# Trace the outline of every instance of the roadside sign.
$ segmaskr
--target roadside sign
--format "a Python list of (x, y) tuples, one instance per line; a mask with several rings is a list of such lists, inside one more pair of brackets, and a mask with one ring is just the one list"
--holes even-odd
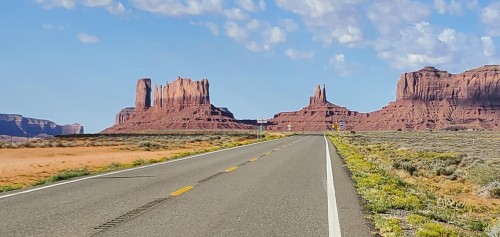
[(291, 131), (292, 125), (290, 124), (288, 124), (288, 131)]
[(263, 119), (261, 118), (257, 120), (257, 123), (263, 124), (264, 122), (264, 124), (267, 123), (267, 119)]
[(339, 128), (342, 130), (344, 130), (344, 124), (345, 126), (344, 121), (341, 121), (339, 124)]

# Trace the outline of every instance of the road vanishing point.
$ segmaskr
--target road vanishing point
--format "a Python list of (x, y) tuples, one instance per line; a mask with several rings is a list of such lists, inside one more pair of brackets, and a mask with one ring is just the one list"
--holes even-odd
[(185, 236), (307, 236), (356, 237), (371, 236), (370, 226), (365, 219), (359, 199), (348, 173), (330, 141), (322, 133), (304, 136), (296, 136), (198, 155), (161, 163), (55, 183), (23, 190), (4, 193), (0, 197), (0, 236)]

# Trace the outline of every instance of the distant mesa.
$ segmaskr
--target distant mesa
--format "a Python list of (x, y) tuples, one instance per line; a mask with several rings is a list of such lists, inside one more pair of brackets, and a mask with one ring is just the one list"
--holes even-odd
[[(458, 74), (452, 74), (429, 66), (414, 72), (403, 73), (397, 84), (396, 100), (379, 110), (368, 113), (360, 113), (327, 101), (325, 85), (316, 87), (313, 96), (309, 98), (309, 105), (298, 111), (278, 113), (268, 121), (264, 129), (276, 131), (287, 131), (290, 125), (292, 131), (323, 131), (331, 128), (332, 124), (344, 122), (346, 130), (400, 130), (453, 129), (500, 129), (500, 65), (487, 65)], [(140, 79), (137, 84), (135, 108), (126, 108), (118, 113), (115, 125), (103, 131), (105, 133), (122, 133), (180, 129), (256, 129), (257, 120), (236, 120), (231, 112), (226, 108), (218, 108), (210, 104), (208, 80), (194, 81), (188, 78), (179, 78), (170, 83), (152, 87), (150, 79)]]
[(391, 130), (395, 129), (410, 130), (439, 129), (500, 129), (500, 65), (487, 65), (458, 74), (451, 74), (445, 71), (441, 71), (433, 67), (426, 67), (415, 72), (403, 73), (397, 84), (396, 100), (378, 111), (373, 112), (360, 124), (355, 127), (359, 130)]
[(117, 116), (115, 125), (103, 131), (103, 133), (119, 133), (152, 132), (166, 130), (193, 129), (235, 129), (239, 130), (246, 129), (254, 129), (254, 125), (246, 123), (236, 120), (231, 112), (225, 107), (220, 108), (216, 107), (210, 103), (209, 88), (209, 83), (207, 79), (199, 81), (194, 81), (188, 78), (179, 78), (165, 85), (155, 85), (153, 89), (150, 78), (138, 80), (136, 91), (136, 97), (135, 108), (126, 108), (119, 112)]
[(298, 111), (290, 112), (282, 112), (275, 115), (269, 122), (267, 129), (271, 130), (284, 131), (288, 130), (288, 125), (290, 125), (292, 131), (324, 131), (331, 128), (331, 124), (337, 124), (341, 121), (345, 121), (350, 126), (359, 123), (363, 116), (358, 112), (349, 110), (344, 107), (328, 102), (326, 98), (326, 88), (324, 84), (322, 88), (318, 85), (315, 90), (314, 96), (310, 97), (309, 105)]
[(61, 135), (80, 134), (84, 134), (84, 128), (82, 125), (75, 123), (76, 124), (59, 125), (51, 121), (42, 119), (28, 118), (21, 115), (15, 114), (0, 114), (0, 135), (5, 135), (17, 137), (29, 137), (50, 136)]

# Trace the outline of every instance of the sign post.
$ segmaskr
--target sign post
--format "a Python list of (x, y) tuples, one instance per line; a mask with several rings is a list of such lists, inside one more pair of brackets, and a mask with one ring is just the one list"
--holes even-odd
[(291, 124), (288, 124), (288, 132), (291, 132), (292, 126)]
[(264, 137), (263, 123), (264, 124), (268, 123), (267, 122), (267, 119), (265, 119), (261, 118), (257, 120), (257, 124), (258, 123), (260, 124), (258, 134), (258, 139), (263, 139)]

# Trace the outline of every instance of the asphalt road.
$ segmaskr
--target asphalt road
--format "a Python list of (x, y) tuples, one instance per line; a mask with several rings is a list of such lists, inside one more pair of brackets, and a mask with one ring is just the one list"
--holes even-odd
[(53, 186), (43, 186), (28, 190), (0, 194), (0, 236), (353, 236), (357, 237), (370, 236), (370, 228), (365, 220), (352, 182), (334, 148), (322, 135), (312, 136), (298, 136), (231, 149), (136, 169), (57, 183)]

